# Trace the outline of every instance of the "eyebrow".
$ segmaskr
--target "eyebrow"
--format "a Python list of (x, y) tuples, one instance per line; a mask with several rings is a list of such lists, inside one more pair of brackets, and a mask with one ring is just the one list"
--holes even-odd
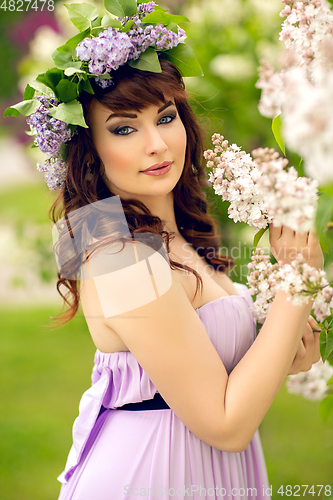
[[(133, 118), (131, 119), (137, 118), (137, 115), (133, 113), (120, 112), (117, 114), (114, 113), (109, 116), (106, 121), (107, 122), (111, 119), (116, 117), (120, 117)], [(169, 107), (173, 105), (175, 105), (175, 103), (171, 101), (166, 102), (161, 108), (158, 109), (158, 114), (159, 114)]]

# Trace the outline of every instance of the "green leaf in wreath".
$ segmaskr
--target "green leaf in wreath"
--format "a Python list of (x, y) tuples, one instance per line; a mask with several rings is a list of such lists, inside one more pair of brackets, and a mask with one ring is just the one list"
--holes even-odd
[(285, 145), (282, 134), (282, 118), (280, 113), (279, 115), (275, 117), (272, 121), (272, 130), (276, 141), (284, 155), (285, 156), (286, 154), (285, 149)]
[(89, 37), (90, 33), (90, 26), (89, 28), (77, 34), (69, 39), (64, 45), (57, 48), (58, 51), (63, 51), (62, 48), (65, 47), (70, 47), (74, 49), (76, 48), (76, 47), (84, 38)]
[(58, 50), (56, 50), (52, 53), (52, 57), (57, 68), (60, 69), (65, 69), (69, 64), (73, 63), (72, 53), (68, 52), (58, 52)]
[(131, 29), (134, 24), (134, 20), (129, 20), (121, 31), (125, 33), (127, 33)]
[(199, 76), (203, 76), (203, 72), (201, 67), (198, 61), (195, 56), (193, 49), (188, 45), (181, 42), (178, 46), (170, 50), (161, 53), (163, 58), (164, 57), (171, 62), (175, 64), (180, 71), (183, 77)]
[(69, 77), (75, 74), (87, 74), (86, 71), (79, 69), (81, 68), (71, 67), (72, 66), (68, 67), (64, 70), (64, 74)]
[(173, 32), (177, 34), (178, 34), (178, 27), (176, 23), (172, 22), (170, 22), (166, 27), (168, 30)]
[(143, 52), (137, 60), (131, 60), (128, 64), (132, 67), (138, 69), (142, 71), (147, 71), (157, 73), (161, 73), (162, 71), (158, 57), (156, 52), (154, 48), (149, 47), (145, 52)]
[(27, 85), (24, 92), (23, 99), (25, 100), (29, 100), (33, 98), (35, 93), (35, 89), (31, 86), (28, 83)]
[(107, 11), (116, 16), (121, 18), (128, 17), (135, 15), (137, 8), (137, 4), (136, 0), (104, 0), (104, 4)]
[(56, 97), (60, 100), (65, 103), (72, 101), (77, 98), (78, 92), (78, 85), (68, 79), (62, 79), (56, 87), (55, 90)]
[(190, 22), (188, 18), (184, 16), (179, 15), (175, 15), (169, 14), (161, 9), (162, 10), (154, 9), (156, 10), (146, 15), (142, 20), (143, 23), (156, 24), (162, 24), (167, 25), (172, 22), (176, 24), (178, 24), (184, 22)]
[(55, 118), (69, 124), (81, 126), (85, 128), (88, 128), (84, 118), (82, 106), (80, 102), (76, 100), (71, 101), (66, 103), (62, 103), (57, 106), (50, 109), (49, 114)]
[(91, 27), (91, 22), (95, 20), (98, 16), (98, 12), (95, 6), (87, 3), (76, 3), (72, 4), (63, 4), (67, 9), (71, 20), (75, 27), (80, 31), (85, 30)]
[(319, 409), (319, 415), (325, 423), (328, 419), (333, 413), (333, 395), (328, 395), (320, 402)]
[(21, 114), (24, 116), (29, 116), (36, 111), (41, 104), (39, 100), (33, 99), (28, 99), (30, 100), (25, 100), (18, 103), (10, 107), (5, 110), (4, 115), (5, 117), (14, 116), (18, 116)]
[(268, 224), (267, 227), (261, 229), (257, 232), (256, 233), (254, 237), (253, 244), (253, 250), (255, 250), (256, 249), (261, 238), (264, 234), (269, 228)]
[(323, 361), (327, 360), (327, 359), (333, 351), (333, 329), (329, 329), (331, 330), (322, 330), (320, 334), (320, 353)]
[(52, 68), (46, 72), (42, 73), (37, 76), (36, 81), (42, 83), (53, 90), (54, 91), (59, 82), (63, 77), (64, 74), (63, 71), (57, 68)]
[(122, 25), (121, 22), (116, 19), (111, 17), (107, 12), (102, 19), (101, 24), (101, 26), (106, 27), (121, 28)]
[(82, 79), (79, 83), (79, 87), (80, 91), (83, 90), (87, 92), (87, 93), (94, 94), (94, 91), (90, 83), (89, 79)]

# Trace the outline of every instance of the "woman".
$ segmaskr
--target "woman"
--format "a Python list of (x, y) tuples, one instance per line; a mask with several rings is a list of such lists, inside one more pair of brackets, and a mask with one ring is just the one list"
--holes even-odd
[[(175, 234), (169, 243), (172, 283), (168, 290), (153, 301), (111, 317), (105, 317), (94, 279), (89, 279), (94, 260), (106, 263), (108, 258), (114, 262), (121, 254), (130, 260), (135, 242), (128, 241), (118, 253), (110, 252), (112, 244), (87, 258), (85, 279), (81, 281), (80, 296), (89, 329), (97, 349), (92, 386), (83, 396), (79, 416), (74, 426), (74, 445), (65, 471), (60, 478), (63, 483), (60, 499), (123, 498), (128, 496), (194, 498), (267, 498), (270, 492), (257, 428), (288, 374), (309, 368), (319, 358), (318, 335), (307, 321), (312, 305), (293, 306), (282, 291), (277, 295), (267, 319), (255, 341), (255, 324), (249, 311), (251, 300), (245, 286), (232, 283), (222, 270), (229, 264), (217, 255), (216, 238), (201, 189), (204, 179), (200, 130), (187, 103), (181, 76), (172, 63), (161, 61), (163, 73), (145, 73), (125, 67), (117, 72), (113, 88), (98, 91), (84, 103), (89, 130), (81, 129), (69, 146), (68, 187), (64, 189), (65, 213), (112, 195), (120, 196), (131, 233), (138, 235), (142, 229), (162, 235), (166, 232)], [(273, 254), (286, 263), (295, 249), (302, 251), (311, 265), (322, 267), (322, 253), (314, 235), (299, 234), (283, 227), (270, 229), (270, 240)], [(171, 263), (178, 263), (197, 272), (202, 281), (201, 293), (196, 293), (197, 275)], [(137, 276), (133, 273), (132, 280), (123, 285), (136, 287)], [(152, 167), (160, 169), (160, 175), (151, 175)], [(199, 246), (206, 249), (201, 256), (195, 248)], [(118, 281), (116, 294), (124, 293)], [(139, 406), (142, 401), (148, 402), (148, 406)], [(157, 392), (163, 397), (156, 401)]]

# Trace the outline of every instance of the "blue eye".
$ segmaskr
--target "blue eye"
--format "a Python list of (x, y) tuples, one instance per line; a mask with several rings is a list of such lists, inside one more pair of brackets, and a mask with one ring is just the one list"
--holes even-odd
[(117, 135), (129, 135), (134, 129), (132, 127), (126, 126), (125, 127), (121, 127), (114, 130), (113, 133)]
[(172, 122), (175, 118), (177, 116), (173, 115), (169, 115), (161, 117), (159, 121), (158, 120), (158, 124), (166, 124)]

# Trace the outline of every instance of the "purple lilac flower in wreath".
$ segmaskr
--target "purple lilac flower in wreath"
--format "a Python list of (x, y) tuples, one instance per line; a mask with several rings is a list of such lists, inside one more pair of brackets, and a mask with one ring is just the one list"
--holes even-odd
[(38, 96), (35, 97), (42, 105), (27, 119), (27, 123), (30, 127), (31, 131), (36, 135), (35, 143), (44, 154), (45, 152), (48, 156), (44, 163), (37, 163), (37, 170), (44, 172), (45, 180), (50, 190), (63, 189), (66, 176), (66, 163), (61, 157), (61, 152), (63, 145), (72, 139), (73, 133), (68, 124), (51, 116), (49, 113), (50, 107), (56, 107), (59, 103), (57, 99), (52, 96)]
[(43, 153), (46, 153), (55, 156), (59, 155), (62, 144), (67, 142), (72, 138), (72, 133), (67, 123), (64, 122), (52, 117), (49, 113), (49, 109), (58, 105), (58, 100), (53, 97), (41, 96), (35, 96), (41, 102), (41, 106), (27, 119), (27, 123), (30, 127), (32, 131), (36, 136), (35, 143)]

